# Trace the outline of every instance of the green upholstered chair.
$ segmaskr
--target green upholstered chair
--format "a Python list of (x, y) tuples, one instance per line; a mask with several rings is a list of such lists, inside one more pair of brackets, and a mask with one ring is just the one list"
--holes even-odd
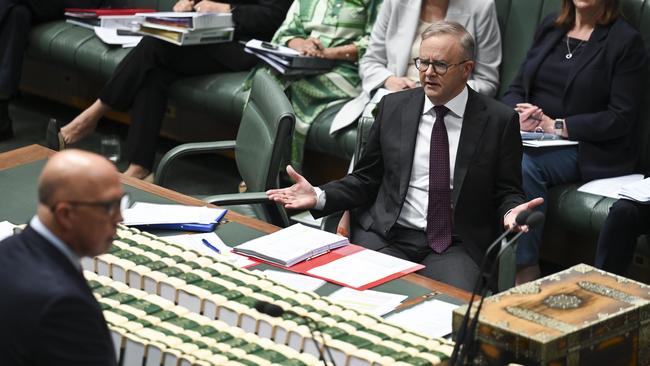
[[(182, 144), (176, 147), (163, 156), (155, 174), (155, 182), (160, 185), (164, 185), (164, 179), (169, 173), (171, 163), (178, 158), (190, 155), (212, 153), (234, 149), (236, 163), (241, 176), (246, 183), (248, 191), (244, 193), (228, 194), (202, 197), (205, 201), (234, 210), (280, 226), (287, 226), (288, 220), (283, 208), (267, 200), (264, 192), (269, 189), (278, 187), (278, 174), (282, 163), (287, 158), (295, 120), (293, 110), (281, 87), (277, 84), (267, 72), (257, 72), (254, 78), (249, 98), (244, 108), (236, 140)], [(251, 204), (255, 204), (251, 210)]]

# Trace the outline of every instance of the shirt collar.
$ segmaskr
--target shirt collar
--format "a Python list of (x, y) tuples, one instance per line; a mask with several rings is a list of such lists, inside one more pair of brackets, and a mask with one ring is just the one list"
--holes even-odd
[(29, 224), (35, 231), (46, 239), (50, 243), (62, 253), (73, 265), (80, 272), (82, 269), (80, 261), (80, 257), (70, 249), (70, 247), (61, 240), (48, 228), (44, 225), (37, 215), (31, 219)]
[[(463, 118), (468, 98), (468, 89), (466, 85), (461, 92), (453, 98), (444, 105), (451, 111), (448, 113), (452, 113), (459, 118)], [(433, 109), (434, 105), (430, 99), (424, 94), (424, 102), (423, 115), (428, 114)]]

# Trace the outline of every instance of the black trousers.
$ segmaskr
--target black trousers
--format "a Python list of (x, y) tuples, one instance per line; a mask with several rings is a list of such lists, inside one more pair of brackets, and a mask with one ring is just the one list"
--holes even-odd
[(598, 239), (595, 261), (595, 267), (620, 275), (625, 275), (632, 260), (638, 236), (650, 232), (650, 204), (643, 204), (628, 200), (619, 199), (611, 208)]
[(159, 132), (166, 107), (169, 86), (178, 79), (183, 77), (203, 75), (228, 71), (240, 71), (250, 69), (256, 62), (255, 57), (244, 52), (242, 46), (235, 42), (217, 44), (180, 47), (151, 37), (144, 37), (138, 46), (133, 49), (121, 62), (112, 76), (100, 93), (99, 99), (115, 110), (128, 110), (130, 107), (131, 123), (127, 139), (126, 155), (129, 162), (140, 165), (152, 171)]
[(32, 24), (63, 18), (64, 8), (75, 7), (95, 8), (103, 5), (107, 1), (101, 0), (0, 0), (0, 96), (11, 96), (17, 94), (22, 68), (22, 64), (30, 30)]
[(382, 253), (421, 264), (426, 267), (416, 272), (420, 275), (472, 292), (479, 273), (479, 267), (470, 256), (465, 249), (457, 240), (453, 240), (452, 245), (442, 253), (436, 253), (428, 245), (425, 232), (401, 227), (393, 227), (386, 237), (380, 235), (372, 231), (366, 231), (354, 220), (352, 220), (351, 237), (351, 242)]

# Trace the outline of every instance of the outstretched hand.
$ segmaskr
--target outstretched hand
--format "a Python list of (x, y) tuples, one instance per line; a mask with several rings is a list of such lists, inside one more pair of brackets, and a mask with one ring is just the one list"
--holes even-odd
[(540, 197), (531, 200), (527, 202), (517, 206), (508, 213), (504, 219), (504, 227), (506, 230), (512, 228), (516, 231), (528, 232), (528, 226), (524, 225), (524, 226), (517, 227), (516, 220), (517, 215), (521, 212), (525, 210), (531, 210), (536, 207), (540, 205), (544, 202), (544, 199)]
[(289, 209), (311, 209), (317, 204), (317, 198), (313, 186), (302, 176), (295, 171), (289, 164), (286, 169), (286, 170), (291, 179), (295, 182), (291, 187), (279, 189), (268, 190), (266, 194), (269, 199), (278, 203)]

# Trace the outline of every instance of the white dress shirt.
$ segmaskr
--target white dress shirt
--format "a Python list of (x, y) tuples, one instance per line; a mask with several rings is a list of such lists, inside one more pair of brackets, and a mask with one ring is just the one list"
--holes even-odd
[[(427, 225), (429, 177), (429, 164), (431, 133), (436, 120), (433, 103), (424, 95), (424, 106), (417, 134), (411, 173), (404, 203), (397, 223), (402, 226), (415, 229), (425, 230)], [(449, 110), (444, 120), (447, 132), (449, 145), (450, 187), (453, 190), (453, 179), (455, 164), (462, 124), (468, 97), (468, 91), (466, 86), (462, 92), (445, 104)]]
[(79, 256), (71, 249), (60, 239), (50, 230), (42, 223), (38, 216), (34, 216), (30, 221), (29, 226), (35, 231), (42, 236), (51, 244), (65, 256), (73, 265), (77, 270), (81, 272), (82, 268)]

